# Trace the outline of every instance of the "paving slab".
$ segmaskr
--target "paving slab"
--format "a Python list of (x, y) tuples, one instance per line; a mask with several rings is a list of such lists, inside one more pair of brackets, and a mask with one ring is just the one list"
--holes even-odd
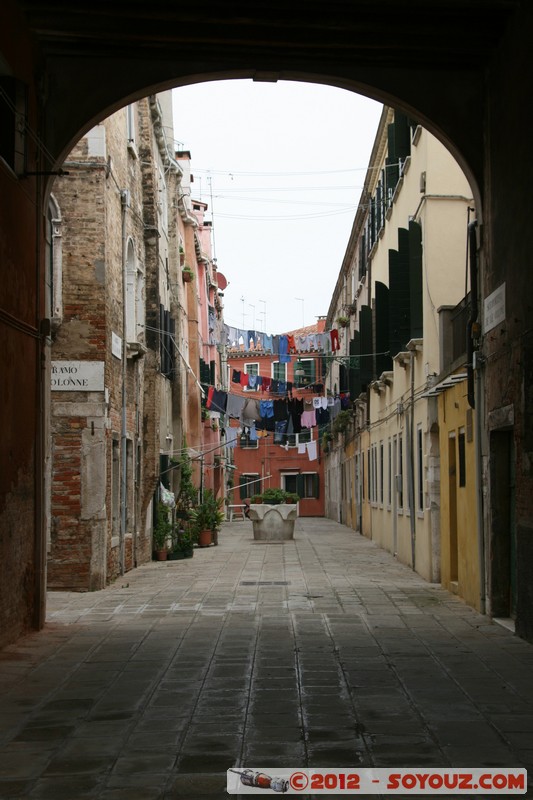
[(132, 571), (102, 591), (87, 593), (55, 592), (48, 595), (46, 628), (0, 651), (0, 800), (14, 798), (162, 800), (227, 797), (225, 774), (229, 767), (293, 768), (314, 767), (523, 767), (533, 771), (533, 647), (478, 613), (438, 585), (428, 583), (369, 540), (330, 520), (299, 518), (294, 540), (275, 545), (253, 542), (251, 522), (225, 522), (216, 547), (198, 549), (190, 560), (150, 563)]

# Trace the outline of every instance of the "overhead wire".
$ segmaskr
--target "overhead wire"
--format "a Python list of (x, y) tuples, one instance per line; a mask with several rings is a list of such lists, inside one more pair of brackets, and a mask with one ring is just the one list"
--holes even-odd
[[(369, 165), (362, 167), (353, 167), (330, 170), (287, 171), (273, 172), (250, 171), (220, 170), (195, 167), (195, 172), (216, 175), (223, 175), (231, 178), (235, 176), (249, 176), (264, 177), (264, 176), (277, 177), (315, 175), (341, 174), (351, 172), (366, 172), (384, 169), (380, 163), (379, 165)], [(387, 167), (393, 167), (398, 166), (403, 162), (399, 161), (387, 164)]]

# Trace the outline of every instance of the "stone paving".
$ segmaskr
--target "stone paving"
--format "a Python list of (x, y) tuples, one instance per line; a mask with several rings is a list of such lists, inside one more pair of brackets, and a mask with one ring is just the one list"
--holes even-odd
[(533, 647), (474, 611), (435, 584), (429, 584), (365, 538), (327, 519), (298, 519), (294, 541), (277, 544), (254, 543), (249, 521), (224, 524), (217, 547), (198, 549), (189, 561), (154, 562), (127, 574), (103, 591), (92, 593), (53, 593), (48, 598), (48, 627), (0, 651), (0, 798), (144, 800), (224, 797), (228, 767), (411, 767), (533, 767)]

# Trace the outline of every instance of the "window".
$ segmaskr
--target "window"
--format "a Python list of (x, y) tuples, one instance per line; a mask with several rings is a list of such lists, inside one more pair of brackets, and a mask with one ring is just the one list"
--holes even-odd
[(282, 488), (286, 491), (298, 494), (301, 499), (317, 499), (319, 495), (319, 475), (316, 473), (283, 473), (281, 477)]
[(418, 482), (417, 486), (418, 492), (418, 511), (424, 511), (424, 468), (423, 457), (424, 459), (423, 450), (423, 434), (420, 424), (417, 428), (417, 450), (418, 472)]
[(379, 447), (379, 502), (382, 506), (384, 502), (384, 445), (381, 440)]
[(377, 490), (376, 483), (376, 447), (374, 443), (371, 447), (370, 452), (371, 462), (370, 466), (371, 472), (371, 492), (370, 499), (373, 505), (376, 503)]
[(285, 382), (286, 380), (286, 364), (279, 362), (272, 362), (272, 379)]
[(403, 438), (401, 434), (399, 434), (398, 439), (398, 467), (397, 480), (398, 502), (398, 508), (399, 510), (403, 509)]
[(118, 537), (120, 530), (120, 440), (114, 436), (112, 440), (112, 451), (111, 482), (112, 492), (111, 503), (112, 509), (111, 513), (112, 519), (112, 537)]
[(319, 477), (317, 473), (303, 473), (298, 476), (297, 489), (297, 493), (302, 498), (318, 498), (319, 490)]
[(239, 438), (240, 444), (241, 449), (254, 449), (258, 448), (258, 442), (257, 438), (253, 439), (252, 440), (251, 435), (248, 431), (243, 431)]
[(306, 443), (312, 441), (312, 429), (303, 429), (300, 433), (292, 434), (286, 434), (285, 439), (286, 444), (290, 447), (296, 447), (300, 444)]
[(160, 304), (160, 329), (159, 333), (160, 341), (160, 371), (167, 378), (172, 379), (174, 375), (175, 365), (175, 321), (170, 315), (170, 311), (165, 310)]
[(243, 499), (252, 497), (252, 496), (261, 492), (261, 482), (257, 473), (253, 473), (249, 474), (242, 474), (240, 480), (240, 498)]
[(130, 238), (127, 247), (126, 280), (126, 338), (127, 342), (136, 342), (136, 305), (135, 301), (136, 287), (136, 267), (133, 243)]
[(296, 386), (305, 386), (314, 384), (316, 380), (315, 363), (315, 359), (300, 359), (294, 363), (294, 382)]
[(371, 451), (369, 448), (367, 451), (367, 458), (368, 492), (368, 498), (371, 503), (373, 500), (373, 486), (372, 481), (373, 477), (371, 461)]
[[(259, 376), (259, 363), (244, 363), (244, 371), (246, 375), (253, 376)], [(255, 391), (255, 386), (252, 390), (248, 386), (244, 387), (244, 391)]]
[(131, 104), (126, 107), (126, 133), (128, 146), (134, 149), (136, 148), (137, 131), (136, 112), (137, 112), (136, 104)]
[(133, 241), (130, 239), (127, 246), (126, 267), (126, 341), (131, 344), (140, 342), (144, 337), (145, 313), (145, 278), (143, 269), (137, 262), (135, 255)]
[(387, 503), (389, 508), (391, 507), (392, 501), (392, 443), (390, 439), (388, 441), (388, 495)]
[(159, 164), (158, 168), (157, 195), (156, 199), (159, 218), (159, 227), (167, 239), (168, 235), (168, 214), (167, 191), (167, 186), (163, 167)]
[(458, 441), (458, 445), (459, 487), (466, 487), (466, 465), (465, 442), (465, 429), (461, 428), (459, 431)]

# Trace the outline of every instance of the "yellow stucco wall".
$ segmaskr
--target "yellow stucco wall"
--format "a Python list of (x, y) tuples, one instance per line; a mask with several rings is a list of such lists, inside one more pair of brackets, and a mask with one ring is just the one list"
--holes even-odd
[[(480, 606), (480, 570), (478, 548), (476, 467), (475, 460), (475, 414), (471, 412), (471, 422), (467, 396), (467, 383), (463, 381), (439, 395), (439, 430), (441, 469), (441, 504), (440, 508), (441, 528), (441, 582), (445, 588), (455, 591), (470, 605), (479, 610)], [(464, 431), (465, 455), (465, 485), (460, 487), (459, 462), (459, 435)], [(454, 528), (456, 532), (457, 573), (453, 574)], [(455, 455), (455, 470), (453, 463), (453, 454), (450, 458), (450, 448)], [(455, 501), (453, 496), (455, 488)]]

